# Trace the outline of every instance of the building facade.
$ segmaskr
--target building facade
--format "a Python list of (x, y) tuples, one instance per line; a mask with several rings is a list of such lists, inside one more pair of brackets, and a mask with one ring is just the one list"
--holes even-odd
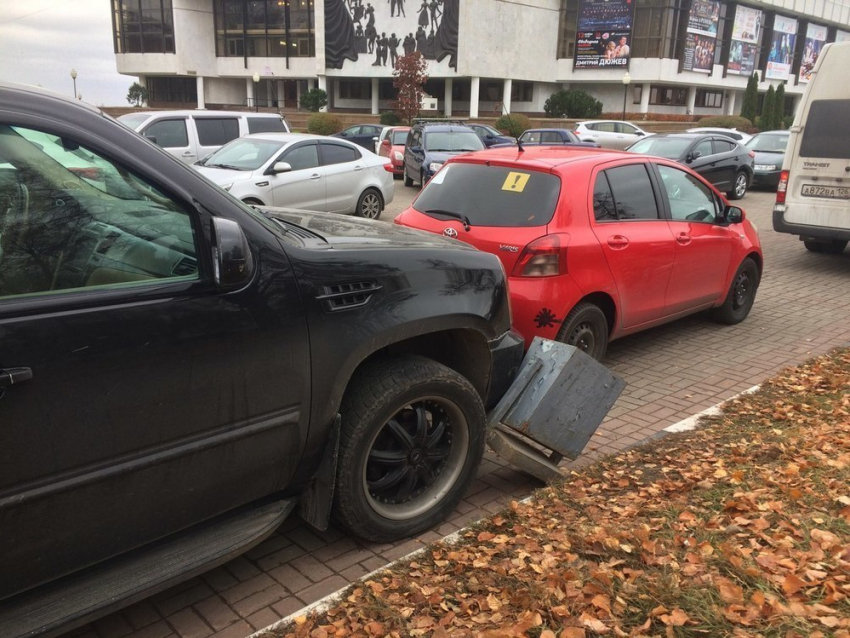
[(542, 113), (546, 99), (558, 89), (583, 89), (601, 101), (605, 112), (713, 115), (738, 113), (749, 75), (758, 71), (761, 91), (784, 82), (790, 112), (805, 87), (807, 74), (824, 43), (850, 39), (850, 0), (617, 0), (269, 0), (112, 0), (114, 41), (118, 72), (137, 77), (149, 90), (149, 105), (200, 108), (240, 105), (295, 109), (303, 93), (316, 85), (328, 92), (331, 110), (349, 109), (375, 113), (391, 108), (393, 63), (407, 52), (420, 51), (427, 60), (430, 79), (425, 89), (445, 115), (489, 116), (509, 112)]

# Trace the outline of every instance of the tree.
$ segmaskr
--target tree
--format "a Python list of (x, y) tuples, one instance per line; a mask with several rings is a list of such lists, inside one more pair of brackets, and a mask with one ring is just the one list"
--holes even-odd
[(129, 88), (126, 100), (132, 105), (137, 107), (141, 106), (147, 102), (149, 97), (148, 89), (137, 82), (134, 82)]
[(325, 90), (318, 88), (313, 88), (301, 96), (300, 104), (301, 108), (314, 112), (318, 112), (328, 104), (328, 97)]
[(762, 131), (769, 131), (775, 129), (775, 90), (771, 84), (766, 94), (763, 103), (761, 116), (759, 122), (759, 129)]
[(758, 107), (758, 74), (756, 71), (749, 79), (744, 95), (740, 115), (755, 123)]
[(414, 116), (419, 113), (421, 102), (424, 95), (424, 86), (428, 79), (426, 61), (420, 52), (415, 51), (398, 58), (393, 74), (394, 78), (393, 85), (397, 91), (397, 98), (391, 102), (392, 107), (401, 119), (409, 124)]
[(785, 127), (784, 121), (785, 117), (785, 88), (784, 90), (785, 83), (781, 82), (776, 90), (775, 101), (775, 112), (774, 120), (775, 128), (780, 129), (784, 129)]

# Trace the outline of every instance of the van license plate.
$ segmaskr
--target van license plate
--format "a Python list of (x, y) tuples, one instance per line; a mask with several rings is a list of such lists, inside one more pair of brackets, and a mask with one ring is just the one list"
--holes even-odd
[(807, 184), (802, 185), (802, 196), (817, 197), (839, 199), (850, 199), (850, 188), (846, 187), (832, 187)]

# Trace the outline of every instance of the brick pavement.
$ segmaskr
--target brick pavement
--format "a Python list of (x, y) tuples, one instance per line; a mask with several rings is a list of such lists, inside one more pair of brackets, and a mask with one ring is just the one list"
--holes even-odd
[[(586, 463), (644, 440), (667, 426), (700, 411), (764, 380), (779, 370), (850, 341), (850, 250), (839, 256), (810, 254), (796, 238), (773, 232), (771, 222), (772, 193), (753, 192), (741, 202), (759, 228), (766, 260), (765, 274), (751, 316), (739, 326), (719, 326), (701, 314), (611, 343), (606, 363), (629, 384), (577, 463)], [(293, 517), (269, 539), (242, 556), (222, 566), (71, 633), (76, 638), (242, 638), (361, 577), (371, 571), (500, 508), (513, 499), (527, 495), (539, 483), (514, 470), (489, 452), (468, 494), (447, 522), (418, 538), (392, 544), (363, 543), (334, 528), (320, 534)], [(385, 217), (392, 219), (412, 198), (413, 191), (398, 185), (396, 201)]]

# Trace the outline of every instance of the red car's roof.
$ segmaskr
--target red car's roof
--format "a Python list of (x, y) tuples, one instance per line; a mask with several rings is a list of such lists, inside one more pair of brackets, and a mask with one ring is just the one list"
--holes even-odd
[(515, 146), (492, 148), (452, 158), (452, 162), (480, 163), (493, 162), (503, 162), (518, 166), (523, 166), (530, 169), (549, 170), (569, 164), (583, 163), (596, 164), (601, 160), (608, 161), (620, 158), (627, 159), (635, 159), (635, 154), (622, 151), (584, 147), (552, 146), (535, 146), (526, 146), (522, 152)]

